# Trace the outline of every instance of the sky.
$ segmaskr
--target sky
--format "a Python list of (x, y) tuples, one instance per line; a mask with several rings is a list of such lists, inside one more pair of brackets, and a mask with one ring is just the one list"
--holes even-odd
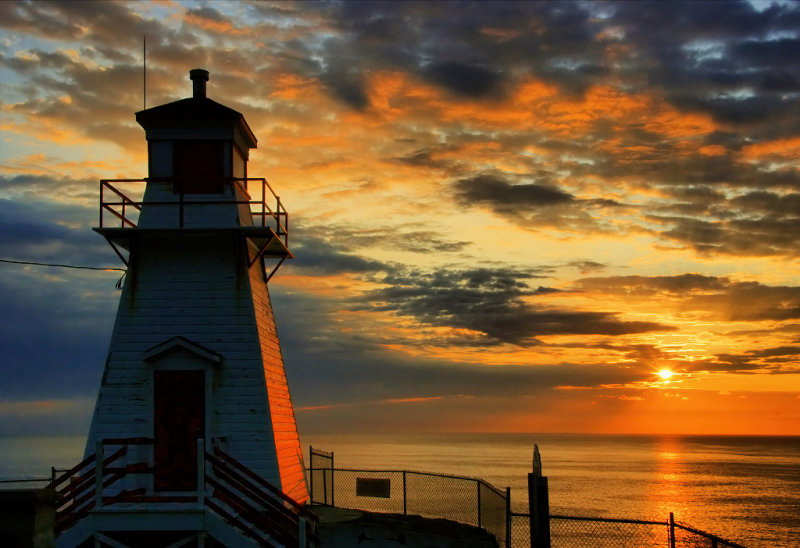
[[(150, 107), (191, 96), (190, 68), (209, 70), (208, 97), (242, 112), (259, 141), (249, 160), (249, 176), (267, 177), (290, 214), (290, 246), (294, 254), (269, 283), (300, 433), (377, 432), (549, 432), (800, 435), (800, 3), (784, 2), (173, 2), (18, 2), (0, 2), (0, 259), (111, 268), (124, 266), (97, 233), (99, 179), (147, 176), (146, 142), (133, 114), (143, 108), (143, 40), (146, 36), (146, 105)], [(115, 285), (123, 272), (24, 265), (0, 262), (0, 435), (87, 433), (120, 294)]]

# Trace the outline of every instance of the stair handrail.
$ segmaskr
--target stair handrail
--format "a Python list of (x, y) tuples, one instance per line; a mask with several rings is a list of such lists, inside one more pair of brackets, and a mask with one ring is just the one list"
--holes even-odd
[[(263, 546), (271, 546), (274, 540), (289, 546), (303, 544), (308, 547), (319, 546), (319, 519), (316, 514), (281, 491), (227, 453), (215, 446), (213, 453), (199, 450), (199, 479), (197, 497), (190, 497), (212, 511)], [(152, 468), (143, 463), (123, 463), (114, 467), (108, 466), (126, 455), (130, 445), (153, 444), (152, 438), (115, 438), (104, 440), (98, 444), (98, 451), (52, 480), (46, 487), (56, 492), (56, 512), (54, 529), (57, 534), (69, 528), (92, 511), (108, 503), (135, 501), (160, 497), (146, 497), (142, 493), (125, 491), (109, 496), (103, 496), (104, 490), (128, 474), (152, 473)], [(103, 459), (102, 451), (105, 445), (122, 446)], [(202, 463), (203, 457), (210, 466), (210, 473), (200, 472), (206, 468)], [(213, 489), (213, 494), (201, 496), (207, 486)]]
[[(260, 517), (255, 519), (265, 526), (264, 532), (277, 539), (297, 544), (300, 524), (305, 522), (306, 543), (311, 546), (318, 545), (319, 518), (316, 514), (281, 491), (227, 453), (215, 446), (212, 453), (206, 453), (206, 459), (212, 466), (214, 477), (206, 476), (206, 482), (219, 491), (222, 500), (233, 496), (236, 504), (241, 507), (236, 510), (245, 518), (249, 515)], [(258, 504), (274, 515), (267, 517), (247, 501)], [(244, 497), (238, 496), (231, 488), (240, 492)], [(251, 521), (256, 526), (260, 525)]]
[[(56, 504), (55, 527), (56, 532), (62, 531), (87, 514), (95, 506), (96, 466), (87, 467), (92, 464), (96, 464), (97, 456), (95, 452), (51, 482), (45, 488), (54, 490), (56, 494)], [(126, 454), (128, 446), (124, 445), (116, 451), (102, 460), (102, 468), (105, 472), (107, 465), (117, 460)], [(122, 478), (124, 474), (113, 472), (108, 475), (104, 474), (102, 485), (104, 489)], [(79, 474), (85, 470), (85, 474)]]
[(270, 492), (281, 499), (295, 509), (296, 512), (310, 519), (319, 521), (317, 515), (305, 506), (284, 493), (284, 492), (274, 486), (248, 468), (233, 457), (222, 450), (218, 447), (214, 447), (214, 453), (229, 463), (251, 479)]

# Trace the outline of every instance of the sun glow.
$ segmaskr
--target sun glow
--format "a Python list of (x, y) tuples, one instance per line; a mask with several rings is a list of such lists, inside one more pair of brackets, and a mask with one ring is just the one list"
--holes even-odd
[(674, 374), (671, 370), (663, 369), (657, 372), (657, 374), (664, 380), (669, 380)]

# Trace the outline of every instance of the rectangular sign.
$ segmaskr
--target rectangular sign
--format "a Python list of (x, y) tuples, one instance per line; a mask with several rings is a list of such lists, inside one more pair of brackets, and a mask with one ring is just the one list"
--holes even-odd
[(356, 495), (364, 497), (390, 498), (390, 479), (370, 478), (356, 478)]

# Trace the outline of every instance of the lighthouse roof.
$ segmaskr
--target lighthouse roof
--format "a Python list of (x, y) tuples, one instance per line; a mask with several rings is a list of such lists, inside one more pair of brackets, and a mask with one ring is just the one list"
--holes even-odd
[[(192, 97), (143, 110), (136, 113), (136, 120), (145, 130), (149, 134), (154, 131), (173, 130), (178, 131), (210, 129), (221, 129), (232, 130), (247, 144), (248, 148), (256, 148), (257, 140), (242, 114), (205, 96), (205, 82), (208, 78), (208, 72), (195, 69), (191, 72), (194, 85), (194, 93)], [(206, 73), (198, 78), (197, 72)]]

